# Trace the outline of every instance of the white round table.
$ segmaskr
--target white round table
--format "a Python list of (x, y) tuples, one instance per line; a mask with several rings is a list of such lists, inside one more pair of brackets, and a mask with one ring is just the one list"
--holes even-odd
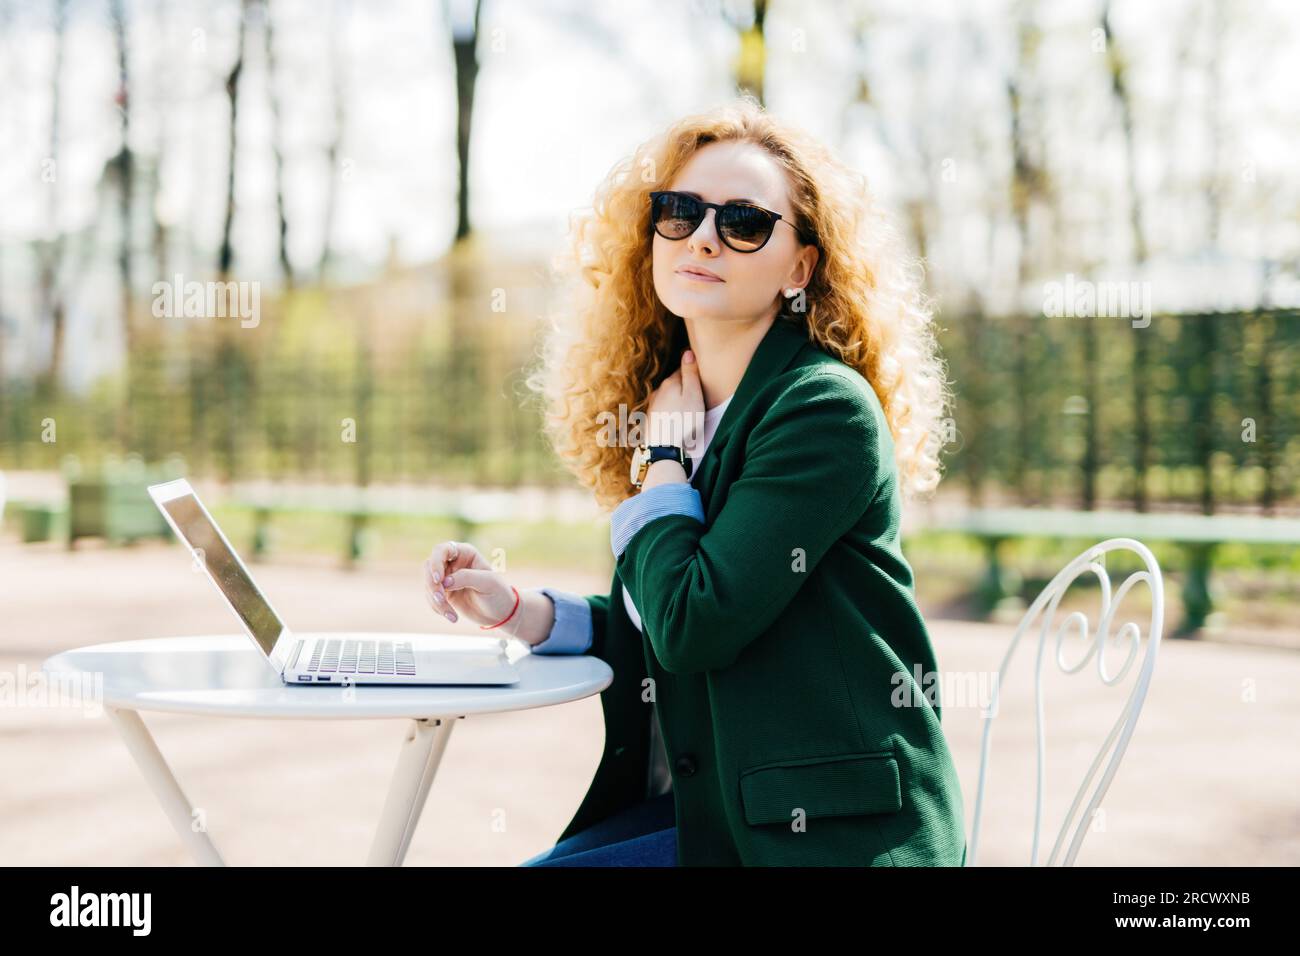
[[(367, 862), (369, 866), (402, 864), (455, 721), (468, 715), (520, 710), (569, 702), (599, 693), (612, 682), (613, 674), (606, 662), (588, 655), (533, 655), (524, 642), (509, 638), (507, 655), (520, 673), (517, 685), (489, 686), (287, 685), (246, 634), (153, 639), (92, 645), (58, 654), (43, 662), (42, 670), (62, 681), (92, 681), (102, 703), (180, 837), (200, 865), (224, 865), (207, 832), (193, 829), (193, 808), (141, 718), (141, 710), (246, 718), (301, 719), (364, 719), (403, 718), (410, 721)], [(436, 634), (450, 646), (484, 639), (475, 635)], [(384, 633), (364, 637), (403, 640), (431, 635)], [(350, 632), (294, 634), (298, 637), (361, 637)]]

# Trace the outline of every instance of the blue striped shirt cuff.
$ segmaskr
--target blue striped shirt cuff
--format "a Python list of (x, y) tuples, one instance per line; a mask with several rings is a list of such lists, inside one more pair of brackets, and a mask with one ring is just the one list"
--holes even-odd
[(546, 640), (532, 646), (531, 652), (537, 654), (583, 654), (591, 647), (593, 636), (591, 608), (585, 597), (572, 593), (544, 587), (530, 590), (547, 595), (554, 605), (555, 619), (551, 630)]
[(610, 529), (612, 550), (616, 559), (621, 555), (637, 531), (656, 518), (673, 514), (682, 514), (694, 517), (702, 523), (706, 520), (698, 490), (686, 482), (667, 482), (647, 489), (620, 503), (612, 514)]

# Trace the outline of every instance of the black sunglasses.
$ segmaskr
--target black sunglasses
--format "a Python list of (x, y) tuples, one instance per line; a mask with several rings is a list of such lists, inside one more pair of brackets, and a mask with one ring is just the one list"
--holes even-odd
[(783, 218), (781, 214), (750, 203), (732, 202), (721, 204), (706, 202), (686, 193), (671, 191), (654, 191), (649, 194), (651, 205), (651, 222), (655, 231), (667, 240), (679, 240), (693, 234), (703, 220), (708, 209), (715, 209), (715, 227), (723, 243), (735, 251), (750, 254), (762, 248), (771, 236), (777, 221), (784, 221), (794, 229), (806, 244), (816, 244), (805, 237), (803, 230)]

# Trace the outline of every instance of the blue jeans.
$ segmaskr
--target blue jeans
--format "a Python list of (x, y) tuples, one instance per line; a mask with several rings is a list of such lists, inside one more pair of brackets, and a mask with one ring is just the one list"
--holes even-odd
[(674, 798), (671, 791), (630, 808), (572, 836), (520, 865), (532, 866), (600, 867), (607, 866), (660, 867), (676, 866), (676, 834)]

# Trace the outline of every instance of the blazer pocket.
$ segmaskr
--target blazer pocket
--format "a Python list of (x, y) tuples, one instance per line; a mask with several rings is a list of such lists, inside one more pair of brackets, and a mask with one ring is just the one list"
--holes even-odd
[(740, 788), (745, 821), (752, 825), (790, 822), (796, 809), (802, 809), (808, 818), (817, 817), (893, 813), (902, 809), (899, 766), (893, 750), (766, 764), (741, 771)]

